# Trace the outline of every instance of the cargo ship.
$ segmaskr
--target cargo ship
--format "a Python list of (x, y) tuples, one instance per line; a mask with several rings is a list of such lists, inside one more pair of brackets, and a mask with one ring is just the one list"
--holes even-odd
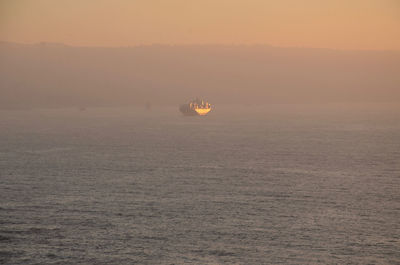
[(186, 104), (181, 105), (179, 109), (185, 116), (203, 116), (207, 114), (211, 111), (211, 105), (207, 102), (203, 100), (199, 99), (195, 99)]

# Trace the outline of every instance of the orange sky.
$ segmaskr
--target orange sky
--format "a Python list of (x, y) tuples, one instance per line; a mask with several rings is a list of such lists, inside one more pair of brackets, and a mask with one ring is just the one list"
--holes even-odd
[(34, 43), (43, 41), (88, 46), (131, 46), (145, 44), (269, 44), (279, 46), (293, 46), (344, 49), (383, 49), (400, 50), (400, 0), (394, 0), (224, 0), (0, 0), (0, 40), (27, 43)]

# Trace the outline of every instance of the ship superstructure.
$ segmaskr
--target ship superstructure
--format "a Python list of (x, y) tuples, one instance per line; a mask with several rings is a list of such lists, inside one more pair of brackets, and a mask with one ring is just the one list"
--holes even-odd
[(196, 98), (197, 99), (193, 100), (186, 104), (184, 104), (180, 106), (180, 110), (184, 115), (189, 116), (196, 116), (198, 115), (203, 116), (207, 114), (211, 111), (211, 105), (207, 102), (203, 100)]

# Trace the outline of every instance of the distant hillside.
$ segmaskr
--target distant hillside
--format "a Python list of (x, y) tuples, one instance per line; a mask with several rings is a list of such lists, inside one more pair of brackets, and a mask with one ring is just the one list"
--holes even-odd
[(140, 104), (149, 101), (155, 104), (178, 104), (196, 96), (203, 97), (214, 103), (232, 103), (255, 104), (291, 102), (307, 102), (390, 101), (400, 102), (400, 51), (342, 51), (325, 49), (283, 48), (263, 46), (148, 46), (125, 48), (72, 47), (59, 44), (45, 44), (27, 45), (8, 43), (0, 43), (0, 103), (2, 107), (37, 106), (82, 106)]

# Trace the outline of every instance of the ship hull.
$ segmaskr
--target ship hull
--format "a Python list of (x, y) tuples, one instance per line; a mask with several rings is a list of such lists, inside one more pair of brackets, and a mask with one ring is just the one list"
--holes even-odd
[(186, 104), (182, 105), (181, 105), (179, 109), (182, 113), (183, 115), (188, 116), (202, 116), (206, 115), (210, 112), (211, 108), (194, 108), (196, 109), (190, 108), (190, 106)]
[(206, 109), (195, 109), (195, 112), (198, 114), (196, 115), (202, 116), (207, 115), (210, 111), (212, 109), (208, 108)]

